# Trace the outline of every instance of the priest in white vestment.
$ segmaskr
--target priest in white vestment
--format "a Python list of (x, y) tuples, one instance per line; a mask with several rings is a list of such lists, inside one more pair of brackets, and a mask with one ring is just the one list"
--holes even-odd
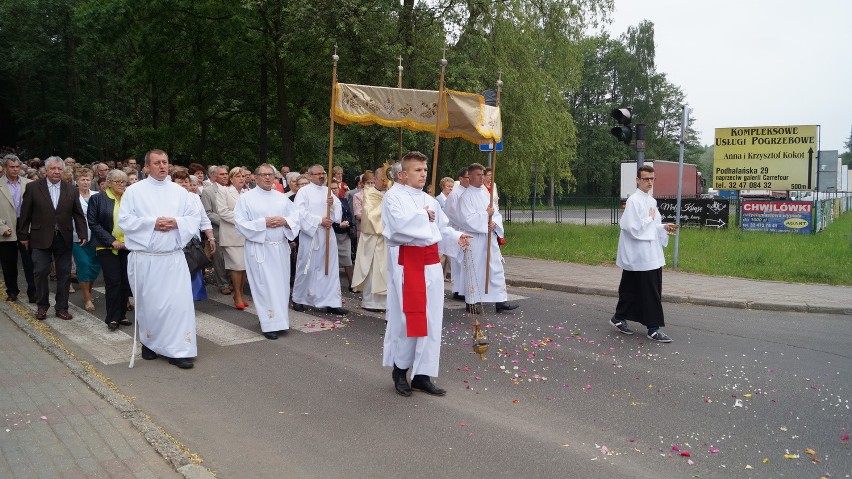
[(387, 302), (387, 247), (383, 232), (381, 212), (383, 199), (387, 185), (387, 181), (384, 175), (384, 168), (379, 168), (375, 177), (365, 174), (368, 180), (364, 181), (363, 189), (361, 193), (360, 224), (361, 229), (357, 247), (355, 267), (353, 278), (353, 289), (362, 292), (361, 307), (368, 310), (385, 310)]
[(200, 222), (195, 198), (185, 189), (172, 182), (168, 175), (168, 155), (161, 150), (152, 150), (146, 154), (145, 163), (150, 176), (126, 188), (118, 213), (118, 226), (124, 232), (126, 248), (131, 251), (128, 260), (128, 278), (135, 300), (136, 322), (142, 345), (142, 357), (147, 360), (156, 359), (158, 355), (168, 357), (170, 363), (184, 369), (193, 367), (192, 358), (197, 357), (196, 323), (189, 272), (183, 248), (199, 230)]
[[(453, 256), (461, 254), (461, 247), (466, 246), (469, 236), (449, 228), (449, 222), (435, 199), (421, 190), (427, 177), (426, 156), (418, 152), (410, 152), (402, 160), (402, 172), (396, 177), (401, 181), (394, 184), (385, 195), (382, 205), (383, 234), (387, 241), (389, 282), (386, 314), (387, 324), (384, 340), (383, 365), (394, 369), (392, 375), (396, 392), (403, 396), (410, 396), (414, 390), (441, 397), (447, 392), (432, 383), (430, 377), (438, 377), (442, 329), (444, 292), (439, 252)], [(409, 368), (413, 371), (410, 386), (406, 377)]]
[(240, 196), (234, 211), (236, 231), (245, 238), (244, 252), (247, 275), (263, 335), (268, 339), (274, 340), (289, 329), (288, 301), (290, 290), (289, 282), (290, 274), (290, 252), (289, 241), (294, 241), (299, 232), (299, 214), (294, 203), (274, 187), (276, 181), (274, 168), (267, 164), (263, 164), (256, 169), (257, 187)]
[[(342, 315), (347, 313), (342, 309), (337, 242), (334, 235), (330, 230), (332, 223), (342, 221), (342, 208), (339, 199), (333, 195), (329, 195), (326, 183), (326, 173), (322, 165), (317, 164), (309, 168), (308, 173), (311, 183), (299, 189), (295, 201), (296, 210), (300, 212), (299, 225), (299, 245), (292, 301), (294, 310), (303, 312), (305, 305), (317, 308), (325, 308), (329, 313)], [(326, 245), (328, 241), (328, 274), (326, 274)], [(331, 204), (331, 213), (329, 218), (328, 211), (328, 204)]]
[[(515, 309), (517, 305), (508, 302), (502, 255), (498, 243), (497, 236), (503, 237), (504, 233), (501, 214), (497, 208), (489, 206), (490, 198), (488, 190), (483, 186), (484, 168), (481, 164), (475, 163), (468, 167), (468, 174), (470, 178), (470, 184), (459, 197), (455, 217), (457, 227), (462, 231), (472, 235), (469, 258), (464, 261), (462, 267), (465, 277), (471, 279), (475, 284), (468, 284), (465, 296), (469, 311), (477, 311), (478, 303), (493, 302), (498, 313)], [(488, 292), (485, 291), (486, 277), (486, 263), (490, 266), (488, 277)], [(487, 256), (489, 247), (491, 252), (489, 263)]]
[(655, 178), (653, 166), (643, 165), (637, 170), (637, 190), (628, 198), (620, 223), (620, 233), (616, 263), (623, 270), (619, 290), (619, 299), (614, 316), (610, 319), (610, 324), (623, 334), (631, 335), (635, 332), (627, 326), (626, 321), (635, 321), (647, 327), (647, 337), (652, 340), (665, 343), (673, 341), (660, 328), (665, 325), (661, 298), (662, 280), (662, 268), (665, 264), (663, 249), (668, 243), (668, 234), (676, 232), (677, 226), (673, 224), (663, 224), (656, 201), (650, 194)]

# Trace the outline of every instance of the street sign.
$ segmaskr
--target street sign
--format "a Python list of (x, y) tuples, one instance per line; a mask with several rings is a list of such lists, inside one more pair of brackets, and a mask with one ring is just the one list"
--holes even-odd
[[(485, 144), (480, 144), (478, 149), (482, 152), (488, 152), (492, 151), (492, 143), (489, 143)], [(496, 143), (496, 151), (501, 152), (499, 151), (503, 151), (503, 146), (502, 141)]]

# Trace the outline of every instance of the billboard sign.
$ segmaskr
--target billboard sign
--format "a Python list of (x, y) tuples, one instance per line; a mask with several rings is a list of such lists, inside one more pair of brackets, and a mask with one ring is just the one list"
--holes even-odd
[(785, 233), (810, 234), (812, 227), (812, 214), (813, 204), (809, 202), (783, 201), (756, 201), (742, 200), (741, 224), (744, 231), (759, 231)]
[(796, 125), (790, 126), (745, 127), (717, 128), (715, 132), (713, 179), (715, 189), (725, 189), (808, 190), (813, 189), (811, 173), (818, 149), (817, 141), (818, 135), (818, 125)]
[[(712, 198), (691, 198), (681, 200), (681, 226), (691, 227), (715, 228), (720, 229), (727, 228), (729, 220), (729, 203), (728, 199)], [(675, 223), (677, 199), (657, 199), (658, 208), (662, 217), (662, 223)]]

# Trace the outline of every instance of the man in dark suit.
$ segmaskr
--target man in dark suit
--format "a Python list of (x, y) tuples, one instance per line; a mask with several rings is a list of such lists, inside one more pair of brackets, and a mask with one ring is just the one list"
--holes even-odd
[(73, 231), (75, 227), (82, 247), (87, 241), (87, 226), (80, 202), (78, 189), (69, 183), (61, 180), (64, 164), (61, 158), (54, 156), (46, 160), (46, 178), (28, 184), (23, 195), (20, 217), (18, 223), (18, 237), (20, 242), (32, 252), (38, 309), (36, 315), (37, 320), (45, 320), (49, 306), (49, 277), (51, 260), (55, 261), (55, 267), (57, 279), (55, 303), (56, 316), (64, 320), (69, 320), (73, 317), (68, 311), (68, 304), (72, 251)]

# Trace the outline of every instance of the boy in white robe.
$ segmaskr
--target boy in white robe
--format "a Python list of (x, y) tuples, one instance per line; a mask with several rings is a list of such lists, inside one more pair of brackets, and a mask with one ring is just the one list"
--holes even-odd
[[(143, 359), (152, 360), (161, 355), (169, 358), (169, 362), (183, 369), (193, 368), (193, 358), (197, 356), (196, 325), (190, 276), (183, 248), (199, 230), (200, 221), (195, 198), (186, 190), (171, 181), (168, 175), (168, 156), (164, 151), (155, 149), (146, 153), (145, 164), (149, 171), (149, 176), (127, 188), (120, 205), (118, 216), (118, 226), (124, 232), (126, 248), (131, 251), (128, 260), (128, 279), (135, 299), (136, 322), (141, 338)], [(136, 346), (134, 337), (134, 354)]]
[[(508, 302), (503, 262), (497, 238), (505, 235), (502, 222), (502, 216), (495, 206), (489, 206), (490, 198), (488, 191), (483, 185), (484, 177), (484, 168), (481, 164), (475, 163), (468, 167), (468, 174), (470, 178), (470, 184), (459, 197), (455, 219), (460, 230), (472, 235), (470, 253), (472, 261), (464, 261), (462, 266), (465, 278), (470, 278), (477, 283), (472, 288), (469, 284), (465, 300), (469, 311), (474, 312), (479, 311), (478, 302), (493, 302), (497, 313), (517, 309), (517, 305)], [(486, 264), (491, 265), (488, 274), (488, 292), (485, 291), (486, 277)], [(490, 248), (490, 262), (486, 259)]]
[(639, 322), (648, 328), (647, 337), (652, 340), (667, 343), (673, 340), (658, 328), (665, 326), (661, 298), (662, 268), (665, 264), (663, 249), (668, 243), (668, 235), (677, 231), (677, 225), (662, 223), (656, 201), (650, 194), (655, 177), (654, 168), (648, 165), (642, 165), (637, 172), (637, 189), (628, 199), (620, 223), (620, 233), (616, 264), (623, 269), (619, 290), (619, 299), (615, 313), (609, 323), (623, 334), (631, 335), (635, 332), (626, 325), (627, 320)]
[[(298, 190), (295, 201), (296, 210), (300, 212), (299, 225), (299, 245), (292, 301), (294, 311), (304, 311), (305, 305), (317, 308), (326, 308), (327, 312), (340, 315), (347, 314), (342, 308), (342, 300), (340, 286), (338, 252), (335, 236), (330, 230), (333, 223), (342, 221), (342, 208), (339, 199), (333, 195), (329, 196), (326, 184), (326, 173), (322, 165), (312, 165), (308, 172), (311, 182)], [(328, 239), (328, 275), (325, 269), (327, 237)], [(331, 204), (331, 216), (328, 216), (327, 206)]]
[(269, 164), (263, 164), (256, 169), (257, 187), (240, 196), (234, 211), (235, 224), (237, 232), (246, 238), (244, 250), (247, 275), (263, 335), (268, 339), (274, 340), (289, 329), (288, 300), (289, 296), (290, 260), (290, 252), (289, 241), (293, 241), (299, 233), (298, 212), (295, 205), (274, 187), (275, 181), (274, 170)]
[[(410, 152), (402, 160), (403, 171), (397, 177), (398, 181), (386, 192), (382, 205), (383, 234), (388, 245), (388, 292), (386, 316), (387, 324), (384, 341), (383, 366), (393, 367), (392, 376), (396, 393), (407, 397), (415, 390), (442, 397), (447, 391), (434, 385), (429, 377), (438, 377), (443, 315), (443, 273), (439, 258), (439, 245), (442, 253), (452, 256), (461, 254), (460, 247), (466, 246), (469, 236), (452, 229), (436, 200), (421, 190), (426, 180), (426, 156), (418, 152)], [(410, 386), (406, 376), (409, 368), (413, 370)]]

